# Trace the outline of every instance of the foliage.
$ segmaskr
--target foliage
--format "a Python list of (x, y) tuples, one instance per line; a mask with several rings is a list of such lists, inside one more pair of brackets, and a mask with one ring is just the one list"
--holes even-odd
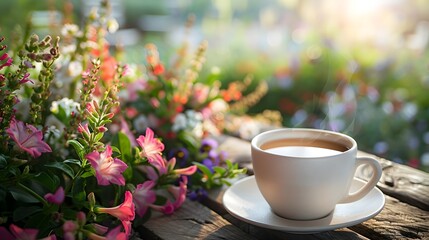
[(227, 115), (230, 103), (240, 100), (241, 95), (230, 99), (226, 97), (240, 92), (231, 88), (222, 90), (214, 75), (205, 82), (197, 82), (198, 74), (204, 61), (205, 43), (201, 45), (188, 67), (183, 68), (182, 64), (187, 61), (183, 50), (175, 63), (168, 71), (161, 62), (155, 45), (147, 45), (146, 66), (126, 65), (120, 63), (111, 53), (105, 38), (107, 31), (115, 31), (115, 20), (109, 17), (109, 3), (103, 1), (102, 9), (91, 13), (82, 29), (72, 23), (66, 24), (62, 30), (62, 40), (48, 36), (41, 40), (33, 34), (17, 52), (6, 52), (6, 46), (2, 45), (0, 55), (0, 163), (0, 235), (11, 238), (19, 238), (24, 234), (31, 239), (42, 238), (89, 239), (124, 239), (132, 236), (134, 227), (140, 225), (150, 218), (152, 211), (158, 211), (168, 215), (179, 209), (187, 197), (201, 200), (207, 190), (229, 184), (228, 180), (246, 172), (229, 161), (224, 153), (217, 149), (218, 143), (208, 136), (224, 131), (214, 120), (216, 115)]

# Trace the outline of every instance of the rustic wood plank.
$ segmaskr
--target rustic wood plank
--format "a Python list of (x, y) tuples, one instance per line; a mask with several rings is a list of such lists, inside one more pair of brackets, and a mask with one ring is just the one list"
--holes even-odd
[(172, 215), (171, 216), (167, 216), (160, 214), (154, 214), (151, 219), (147, 222), (138, 230), (141, 236), (145, 239), (172, 239), (176, 240), (187, 239), (230, 239), (232, 240), (255, 239), (254, 237), (244, 232), (224, 219), (216, 213), (212, 211), (198, 202), (190, 201), (185, 201), (181, 208)]
[(392, 197), (386, 196), (386, 203), (384, 209), (375, 217), (358, 225), (349, 228), (371, 239), (378, 239), (382, 240), (387, 239), (429, 239), (429, 212), (410, 205), (400, 201)]

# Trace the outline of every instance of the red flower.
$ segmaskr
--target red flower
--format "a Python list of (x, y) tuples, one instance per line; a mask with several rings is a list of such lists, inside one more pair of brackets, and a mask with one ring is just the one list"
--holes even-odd
[(153, 74), (156, 75), (162, 75), (160, 74), (164, 73), (165, 69), (163, 65), (164, 64), (159, 63), (154, 66), (153, 67)]
[(17, 144), (21, 149), (29, 153), (35, 158), (39, 157), (43, 152), (52, 152), (50, 146), (42, 140), (43, 136), (42, 132), (33, 126), (22, 122), (15, 119), (11, 121), (10, 126), (6, 131), (9, 135)]

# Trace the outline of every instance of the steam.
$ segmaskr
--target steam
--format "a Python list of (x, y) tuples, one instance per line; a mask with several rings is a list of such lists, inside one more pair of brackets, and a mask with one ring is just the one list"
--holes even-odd
[(352, 85), (346, 84), (342, 84), (338, 86), (335, 92), (334, 91), (327, 93), (328, 100), (325, 108), (326, 118), (324, 121), (326, 129), (339, 132), (353, 132), (354, 129), (358, 105), (355, 90)]
[[(358, 64), (354, 61), (350, 60), (348, 66), (349, 76), (345, 76), (339, 80), (335, 90), (326, 92), (326, 101), (324, 104), (325, 119), (321, 121), (320, 128), (333, 131), (346, 133), (347, 134), (352, 134), (355, 129), (355, 125), (357, 117), (358, 105), (356, 90), (355, 86), (351, 84), (352, 77), (354, 73), (358, 70)], [(333, 74), (328, 74), (328, 81), (338, 81), (332, 78)], [(333, 71), (330, 67), (329, 69), (329, 73)]]

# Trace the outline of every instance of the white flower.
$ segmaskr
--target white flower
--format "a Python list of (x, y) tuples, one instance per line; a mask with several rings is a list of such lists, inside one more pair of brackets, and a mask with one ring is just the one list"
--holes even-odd
[(255, 123), (255, 121), (249, 120), (250, 121), (246, 121), (245, 124), (241, 124), (239, 128), (239, 136), (243, 139), (251, 139), (255, 136), (260, 132), (260, 128), (259, 128), (258, 124)]
[(107, 21), (107, 29), (109, 33), (114, 33), (119, 29), (119, 25), (117, 21), (115, 20), (117, 19), (111, 18)]
[(189, 129), (193, 129), (194, 128), (199, 124), (201, 123), (203, 118), (201, 113), (193, 110), (188, 110), (185, 112), (187, 119), (187, 124), (186, 124)]
[(73, 36), (77, 34), (79, 30), (79, 27), (75, 24), (65, 24), (61, 30), (61, 34), (64, 36)]
[(64, 98), (58, 101), (53, 101), (51, 107), (50, 106), (50, 111), (55, 114), (58, 114), (60, 110), (60, 107), (65, 112), (66, 116), (70, 116), (72, 112), (73, 112), (77, 113), (80, 108), (80, 104), (71, 99), (67, 98)]
[(81, 63), (77, 61), (71, 61), (68, 66), (68, 70), (67, 71), (68, 75), (72, 77), (77, 77), (75, 76), (81, 75), (83, 68)]
[(145, 131), (145, 130), (148, 126), (148, 119), (143, 115), (139, 115), (138, 117), (134, 119), (133, 124), (134, 127), (137, 132), (141, 132)]
[(222, 99), (216, 99), (210, 103), (210, 108), (211, 108), (213, 113), (215, 113), (224, 112), (228, 110), (228, 104)]
[(174, 132), (178, 132), (178, 131), (186, 129), (187, 123), (187, 119), (185, 114), (181, 113), (175, 117), (174, 122), (172, 128), (172, 129)]
[(55, 143), (60, 137), (65, 127), (64, 123), (63, 123), (54, 116), (53, 115), (49, 115), (46, 120), (45, 126), (49, 126), (45, 135), (45, 138), (48, 138), (49, 134), (51, 134), (51, 144)]
[(66, 55), (67, 55), (75, 52), (76, 50), (76, 45), (72, 44), (68, 44), (70, 45), (63, 45), (61, 49), (61, 55), (59, 56)]

